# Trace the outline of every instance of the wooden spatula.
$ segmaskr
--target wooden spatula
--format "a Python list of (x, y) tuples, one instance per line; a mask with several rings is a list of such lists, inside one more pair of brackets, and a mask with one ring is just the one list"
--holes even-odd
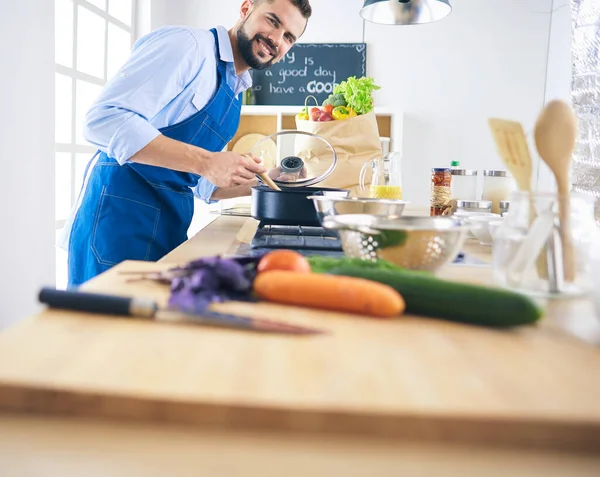
[[(528, 193), (530, 200), (530, 206), (529, 223), (532, 224), (536, 216), (535, 204), (533, 199), (531, 187), (532, 165), (531, 156), (526, 136), (521, 123), (515, 121), (493, 118), (488, 120), (499, 153), (511, 174), (515, 179), (520, 190)], [(546, 255), (545, 250), (537, 258), (536, 263), (538, 274), (541, 278), (547, 278), (547, 272)]]
[(518, 122), (493, 118), (489, 118), (489, 124), (493, 134), (499, 154), (505, 163), (510, 173), (515, 179), (520, 190), (528, 192), (531, 192), (532, 161), (526, 137), (522, 125)]
[(570, 227), (570, 189), (569, 178), (571, 158), (575, 145), (577, 130), (577, 119), (571, 107), (566, 102), (559, 100), (553, 100), (547, 104), (541, 113), (536, 123), (534, 136), (537, 149), (541, 157), (555, 175), (559, 200), (560, 234), (562, 246), (564, 277), (565, 281), (573, 281), (575, 277), (575, 259)]

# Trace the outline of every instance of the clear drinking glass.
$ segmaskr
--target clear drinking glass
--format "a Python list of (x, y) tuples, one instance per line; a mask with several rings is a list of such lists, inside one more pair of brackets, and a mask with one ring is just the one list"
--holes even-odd
[[(593, 250), (600, 246), (600, 233), (594, 221), (594, 198), (574, 193), (569, 196), (569, 200), (552, 193), (529, 194), (519, 191), (512, 194), (510, 204), (510, 213), (505, 215), (494, 236), (493, 255), (494, 278), (502, 285), (534, 296), (545, 297), (570, 297), (588, 293), (593, 285), (590, 262)], [(572, 245), (572, 268), (568, 267), (562, 251), (562, 242)], [(569, 208), (567, 228), (560, 221), (560, 206)], [(554, 265), (557, 273), (552, 273)], [(573, 272), (569, 278), (569, 268)]]

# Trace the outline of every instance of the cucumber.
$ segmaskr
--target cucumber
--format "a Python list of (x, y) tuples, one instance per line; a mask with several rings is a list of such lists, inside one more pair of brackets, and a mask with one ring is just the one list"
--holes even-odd
[(417, 272), (355, 267), (351, 266), (341, 266), (328, 270), (328, 274), (358, 277), (382, 283), (390, 286), (400, 293), (405, 300), (407, 313), (471, 324), (493, 327), (508, 327), (532, 324), (541, 318), (543, 311), (532, 299), (524, 295), (507, 290), (448, 281)]
[[(315, 255), (307, 257), (313, 273), (326, 273), (333, 269), (340, 267), (348, 267), (364, 269), (392, 270), (401, 271), (406, 271), (407, 269), (394, 264), (388, 261), (381, 259), (374, 261), (364, 260), (360, 258), (340, 257), (332, 257)], [(422, 273), (431, 274), (430, 272), (422, 271), (416, 271), (413, 273)]]

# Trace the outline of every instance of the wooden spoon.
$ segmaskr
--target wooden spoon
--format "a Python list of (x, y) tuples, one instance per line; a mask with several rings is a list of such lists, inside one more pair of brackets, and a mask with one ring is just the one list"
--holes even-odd
[(575, 145), (577, 133), (577, 119), (572, 109), (566, 102), (559, 100), (553, 100), (546, 105), (537, 120), (534, 134), (537, 149), (541, 157), (554, 174), (556, 180), (559, 202), (560, 234), (562, 245), (564, 277), (565, 281), (573, 281), (575, 277), (575, 259), (570, 227), (570, 186), (569, 182), (571, 158)]

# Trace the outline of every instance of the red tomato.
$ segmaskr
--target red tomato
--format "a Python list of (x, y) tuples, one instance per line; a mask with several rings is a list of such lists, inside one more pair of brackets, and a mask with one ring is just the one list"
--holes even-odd
[(309, 263), (303, 255), (295, 251), (281, 249), (283, 250), (276, 250), (268, 253), (258, 262), (257, 270), (259, 273), (272, 270), (282, 270), (293, 271), (303, 273), (311, 273), (311, 268)]

